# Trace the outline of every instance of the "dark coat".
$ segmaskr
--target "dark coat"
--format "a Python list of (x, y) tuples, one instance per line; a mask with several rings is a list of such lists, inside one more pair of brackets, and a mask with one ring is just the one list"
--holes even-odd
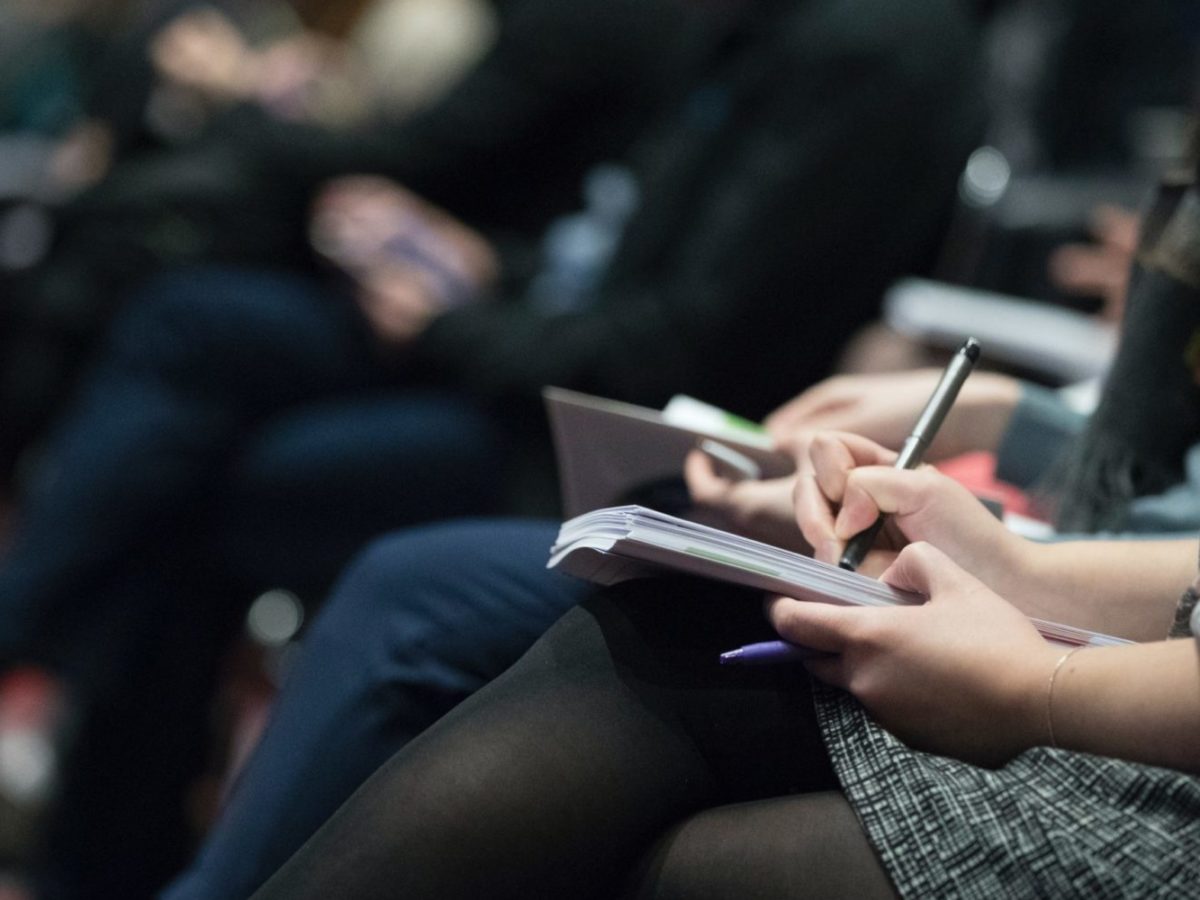
[(881, 0), (804, 0), (745, 4), (739, 22), (709, 49), (705, 70), (685, 99), (644, 132), (630, 156), (645, 193), (594, 304), (583, 310), (554, 315), (521, 298), (462, 309), (438, 319), (418, 343), (417, 353), (442, 378), (490, 396), (531, 395), (544, 384), (557, 384), (654, 405), (681, 390), (756, 416), (826, 374), (847, 336), (876, 315), (882, 291), (895, 277), (924, 269), (939, 242), (962, 166), (981, 133), (984, 117), (974, 65), (975, 35), (971, 17), (953, 0), (898, 4)]

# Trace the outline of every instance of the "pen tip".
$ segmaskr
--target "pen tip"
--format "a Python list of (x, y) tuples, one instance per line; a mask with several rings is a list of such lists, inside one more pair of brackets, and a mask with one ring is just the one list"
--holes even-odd
[(972, 337), (968, 337), (965, 341), (961, 351), (965, 353), (972, 363), (977, 361), (981, 352), (981, 346), (978, 340)]
[(719, 659), (721, 665), (729, 664), (737, 662), (742, 657), (742, 650), (740, 649), (733, 650), (721, 653)]

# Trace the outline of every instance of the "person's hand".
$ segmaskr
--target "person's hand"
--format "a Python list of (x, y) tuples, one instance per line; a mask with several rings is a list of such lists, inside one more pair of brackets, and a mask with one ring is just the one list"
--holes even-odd
[(685, 460), (684, 474), (691, 498), (700, 519), (706, 523), (757, 540), (806, 553), (810, 550), (797, 527), (793, 511), (794, 476), (763, 480), (746, 479), (735, 480), (720, 472), (708, 455), (694, 449)]
[[(833, 376), (810, 388), (769, 415), (764, 424), (779, 448), (796, 455), (803, 452), (812, 433), (821, 430), (843, 431), (861, 435), (886, 446), (900, 447), (912, 429), (942, 374), (942, 369), (929, 368), (897, 373)], [(1020, 387), (1016, 380), (996, 373), (976, 372), (965, 382), (928, 453), (930, 459), (944, 458), (973, 450), (991, 450), (997, 446), (1019, 397)]]
[(826, 653), (804, 663), (817, 678), (851, 692), (882, 725), (915, 748), (986, 765), (997, 765), (1047, 738), (1046, 693), (1050, 674), (1064, 651), (1045, 643), (1027, 617), (929, 544), (919, 543), (907, 546), (881, 578), (892, 586), (928, 597), (923, 605), (874, 608), (841, 606), (779, 597), (768, 600), (768, 617), (783, 639)]
[(814, 558), (836, 565), (849, 539), (871, 525), (881, 513), (889, 517), (859, 570), (866, 574), (878, 574), (891, 564), (897, 552), (912, 541), (929, 541), (997, 589), (1010, 590), (1014, 573), (1021, 572), (1030, 552), (1028, 543), (1010, 532), (963, 485), (927, 466), (912, 470), (894, 469), (895, 453), (859, 435), (823, 431), (813, 436), (798, 461), (794, 511), (801, 532), (813, 548)]
[(429, 262), (448, 269), (476, 284), (486, 284), (498, 275), (498, 260), (492, 247), (483, 237), (459, 220), (393, 181), (384, 177), (356, 175), (339, 177), (328, 182), (317, 195), (313, 205), (310, 232), (314, 248), (332, 262), (352, 274), (387, 265), (395, 261), (398, 252), (428, 256)]
[(296, 121), (310, 120), (314, 117), (314, 107), (322, 85), (327, 84), (344, 70), (345, 64), (336, 42), (312, 32), (302, 32), (273, 42), (255, 54), (253, 93), (260, 104), (280, 118)]
[(152, 40), (149, 48), (151, 60), (160, 76), (169, 82), (197, 93), (212, 101), (227, 101), (241, 99), (252, 93), (255, 82), (253, 70), (254, 54), (235, 24), (223, 13), (214, 7), (202, 6), (183, 13), (166, 25)]
[(357, 176), (336, 179), (324, 189), (315, 202), (311, 228), (313, 246), (358, 284), (360, 308), (378, 337), (389, 343), (404, 343), (418, 334), (435, 315), (478, 296), (497, 276), (498, 260), (488, 241), (457, 220), (386, 178)]
[(1111, 205), (1101, 205), (1093, 211), (1088, 228), (1095, 242), (1066, 244), (1053, 251), (1048, 262), (1049, 275), (1053, 284), (1068, 295), (1098, 297), (1102, 300), (1101, 316), (1112, 321), (1118, 321), (1122, 314), (1140, 229), (1140, 216), (1132, 211)]
[(385, 345), (400, 346), (412, 341), (444, 307), (440, 299), (439, 285), (421, 268), (396, 265), (363, 274), (359, 280), (356, 300), (375, 337)]

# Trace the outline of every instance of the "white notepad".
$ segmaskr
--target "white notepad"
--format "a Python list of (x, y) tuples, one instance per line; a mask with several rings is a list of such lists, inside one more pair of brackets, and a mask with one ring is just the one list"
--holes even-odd
[[(547, 566), (604, 585), (671, 572), (693, 575), (808, 600), (858, 606), (881, 606), (922, 603), (922, 597), (895, 589), (875, 579), (837, 567), (794, 552), (638, 506), (621, 506), (595, 510), (565, 521), (553, 546)], [(1033, 618), (1032, 623), (1047, 640), (1069, 646), (1126, 644), (1124, 639)]]

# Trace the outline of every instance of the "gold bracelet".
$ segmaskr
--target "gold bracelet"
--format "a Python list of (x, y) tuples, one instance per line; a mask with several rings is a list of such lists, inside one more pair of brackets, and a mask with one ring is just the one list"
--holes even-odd
[(1049, 747), (1058, 748), (1058, 744), (1054, 732), (1052, 705), (1055, 682), (1060, 670), (1071, 656), (1080, 650), (1086, 648), (1082, 646), (1077, 646), (1063, 654), (1058, 660), (1053, 669), (1048, 681), (1046, 708), (1047, 729), (1049, 738)]

